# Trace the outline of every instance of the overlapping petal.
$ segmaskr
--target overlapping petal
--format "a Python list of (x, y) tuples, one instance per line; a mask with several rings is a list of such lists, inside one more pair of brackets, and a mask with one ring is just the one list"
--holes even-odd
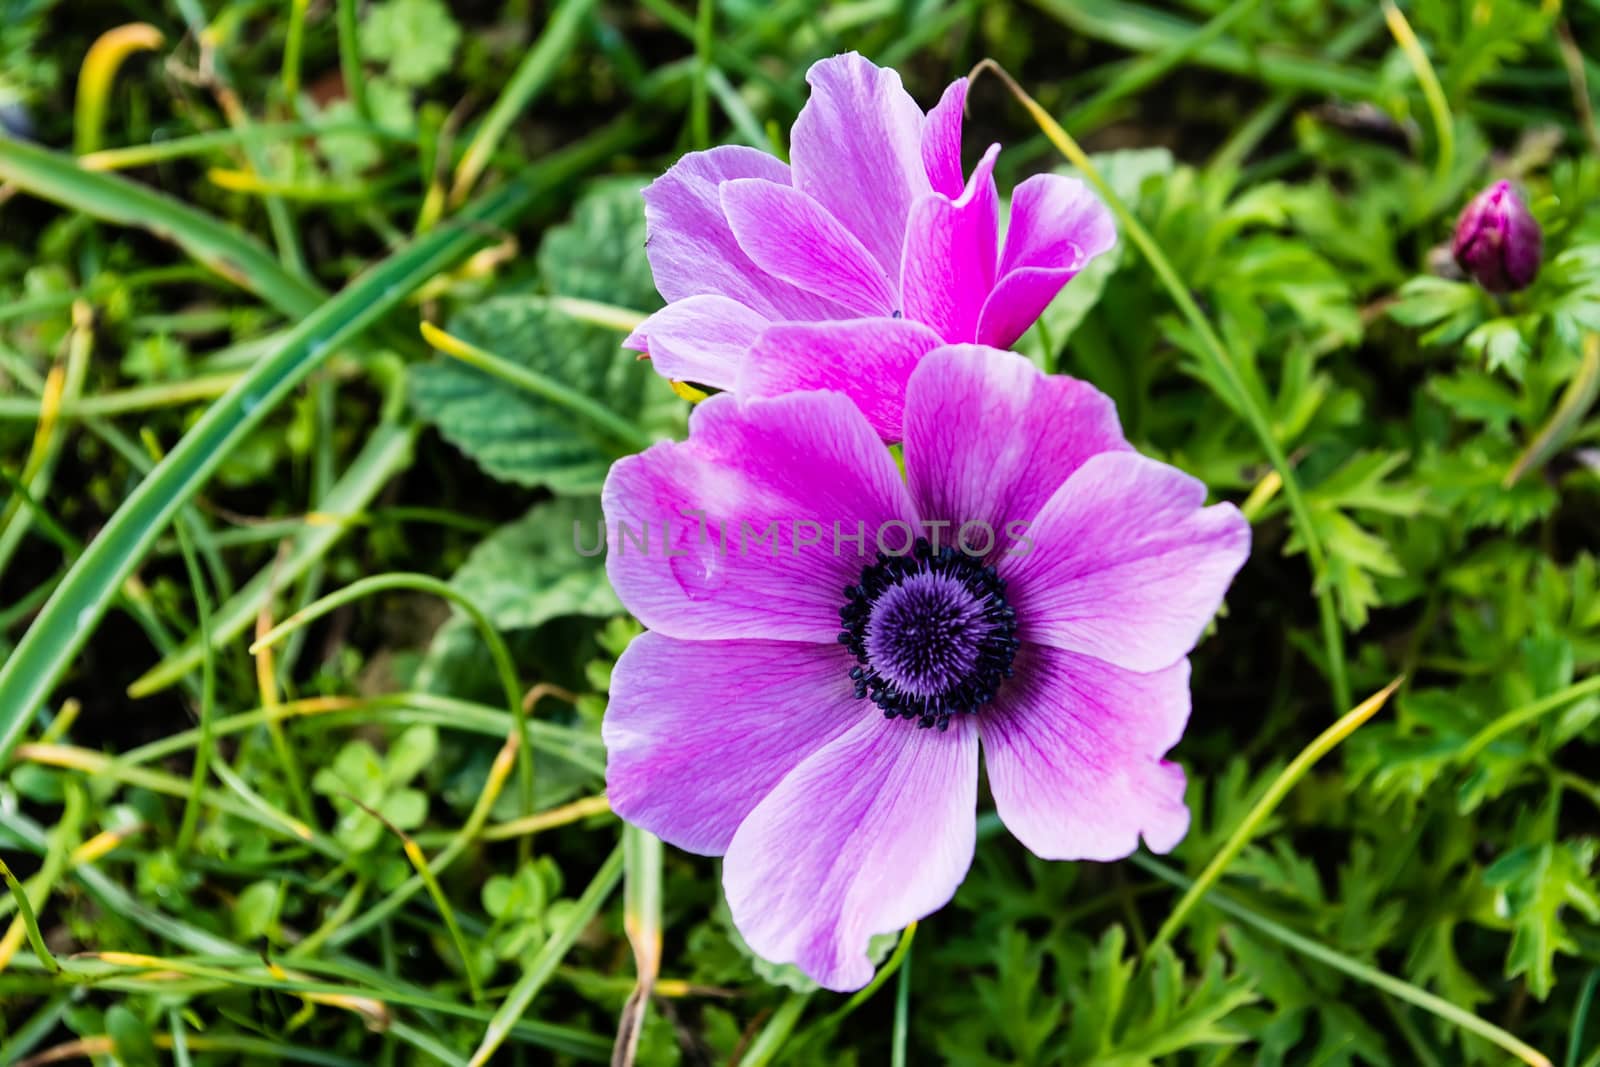
[(900, 278), (905, 316), (927, 324), (949, 342), (976, 340), (985, 300), (995, 283), (999, 214), (998, 192), (992, 174), (1000, 146), (994, 145), (986, 152), (960, 196), (954, 200), (934, 191), (920, 198), (913, 205), (909, 219)]
[(970, 865), (975, 845), (978, 738), (971, 721), (953, 721), (948, 731), (921, 730), (899, 722), (887, 723), (869, 710), (854, 727), (806, 759), (755, 808), (734, 835), (724, 862), (724, 887), (735, 924), (752, 949), (769, 960), (794, 963), (828, 989), (858, 989), (872, 978), (873, 966), (865, 951), (871, 935), (895, 931), (943, 906), (954, 893)]
[(1023, 335), (1063, 286), (1095, 257), (1109, 250), (1115, 243), (1115, 230), (1111, 214), (1087, 185), (1075, 179), (1046, 174), (1028, 178), (1014, 189), (1004, 251), (1000, 256), (999, 279), (983, 306), (977, 340), (1003, 349)]
[(753, 178), (784, 184), (789, 183), (789, 168), (768, 154), (742, 146), (725, 146), (686, 155), (644, 190), (647, 233), (646, 251), (658, 291), (670, 303), (694, 296), (712, 294), (730, 298), (771, 320), (833, 318), (841, 312), (837, 305), (769, 275), (757, 268), (739, 245), (722, 210), (720, 184), (734, 179)]
[(1128, 450), (1112, 401), (1088, 384), (1071, 378), (1045, 375), (1020, 355), (972, 345), (945, 346), (925, 356), (908, 382), (905, 404), (904, 452), (907, 478), (922, 517), (955, 523), (984, 522), (1002, 536), (1007, 523), (1030, 523), (1060, 485), (1091, 457), (1104, 452)]
[(721, 389), (733, 388), (746, 353), (769, 323), (762, 316), (729, 297), (708, 294), (689, 297), (670, 304), (645, 319), (624, 342), (624, 346), (648, 354), (656, 371), (673, 380), (688, 381)]
[(903, 87), (899, 75), (891, 69), (878, 67), (858, 54), (850, 53), (818, 61), (806, 74), (812, 92), (791, 130), (792, 185), (818, 202), (856, 236), (890, 277), (898, 274), (909, 206), (931, 187), (920, 156), (923, 113)]
[(924, 355), (942, 344), (939, 336), (926, 326), (909, 320), (875, 318), (818, 323), (778, 324), (764, 331), (750, 350), (742, 366), (737, 388), (742, 395), (761, 397), (814, 389), (838, 390), (851, 398), (879, 435), (887, 441), (900, 438), (906, 382)]
[(602, 733), (607, 749), (607, 795), (616, 814), (687, 851), (717, 856), (725, 852), (739, 825), (789, 771), (860, 721), (864, 710), (848, 680), (849, 657), (836, 645), (762, 641), (682, 641), (649, 631), (630, 643), (615, 667)]
[(811, 197), (789, 185), (754, 179), (741, 179), (722, 183), (721, 194), (725, 216), (741, 248), (760, 269), (801, 289), (827, 299), (858, 315), (890, 315), (897, 302), (892, 278), (848, 229)]
[(1133, 673), (1090, 657), (1041, 646), (1023, 646), (1015, 664), (1016, 676), (979, 718), (985, 766), (1000, 817), (1012, 834), (1042, 859), (1112, 861), (1134, 852), (1141, 836), (1154, 851), (1167, 852), (1183, 838), (1189, 824), (1182, 769), (1160, 758), (1179, 740), (1190, 711), (1188, 660), (1149, 674)]
[(863, 522), (868, 533), (864, 551), (871, 556), (871, 532), (890, 522), (917, 523), (916, 513), (895, 464), (864, 417), (846, 396), (836, 393), (802, 393), (743, 402), (728, 393), (713, 397), (695, 408), (687, 442), (664, 442), (614, 464), (601, 495), (608, 537), (606, 572), (623, 603), (649, 628), (682, 639), (770, 639), (833, 643), (837, 638), (840, 591), (859, 576), (862, 562), (855, 543), (836, 544), (836, 533), (853, 534), (852, 521)]
[(964, 186), (962, 158), (962, 136), (964, 112), (969, 82), (964, 76), (951, 83), (943, 93), (939, 102), (926, 114), (921, 135), (921, 151), (923, 163), (933, 191), (951, 199), (961, 197)]
[(1052, 495), (1029, 526), (1033, 547), (1025, 554), (1007, 556), (999, 565), (1026, 640), (1098, 658), (1130, 671), (1163, 669), (1188, 654), (1220, 604), (1224, 593), (1249, 551), (1250, 525), (1230, 503), (1204, 507), (1205, 485), (1179, 470), (1131, 452), (1108, 452), (1090, 457)]

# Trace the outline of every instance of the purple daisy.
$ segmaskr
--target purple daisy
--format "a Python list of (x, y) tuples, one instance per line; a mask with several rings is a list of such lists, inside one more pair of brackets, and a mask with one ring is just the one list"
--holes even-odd
[(904, 406), (904, 474), (848, 396), (821, 391), (758, 399), (716, 395), (693, 411), (688, 441), (661, 443), (615, 464), (604, 489), (609, 576), (622, 601), (648, 628), (618, 660), (603, 728), (611, 805), (624, 818), (693, 853), (724, 856), (723, 881), (734, 922), (753, 949), (770, 960), (794, 963), (828, 989), (858, 989), (872, 977), (867, 941), (928, 914), (949, 901), (973, 859), (980, 743), (997, 812), (1015, 836), (1041, 858), (1115, 860), (1144, 842), (1167, 852), (1188, 829), (1183, 770), (1161, 758), (1180, 738), (1189, 713), (1188, 655), (1248, 552), (1249, 525), (1232, 505), (1204, 506), (1205, 485), (1175, 468), (1136, 454), (1123, 437), (1112, 401), (1081, 380), (1043, 375), (1022, 357), (971, 344), (933, 350), (910, 375)]
[(754, 397), (827, 387), (850, 394), (885, 439), (898, 434), (904, 386), (917, 359), (941, 344), (975, 342), (1005, 348), (1022, 335), (1070, 278), (1116, 241), (1110, 214), (1082, 182), (1056, 175), (1035, 175), (1015, 187), (1003, 247), (993, 170), (1000, 145), (992, 145), (964, 180), (960, 144), (968, 80), (954, 81), (926, 116), (904, 90), (898, 74), (851, 53), (816, 62), (806, 75), (813, 92), (792, 129), (790, 165), (755, 149), (729, 145), (687, 155), (645, 190), (649, 258), (657, 287), (669, 304), (642, 323), (625, 344), (649, 355), (660, 374)]

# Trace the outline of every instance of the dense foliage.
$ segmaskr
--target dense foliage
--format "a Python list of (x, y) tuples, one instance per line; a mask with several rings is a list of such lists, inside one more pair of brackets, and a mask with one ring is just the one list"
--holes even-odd
[[(1600, 129), (1600, 4), (1532, 0), (1303, 2), (653, 0), (77, 3), (0, 0), (0, 655), (0, 851), (15, 879), (0, 905), (0, 1063), (330, 1064), (605, 1061), (620, 1033), (641, 1064), (930, 1063), (1600, 1064), (1600, 449)], [(1254, 525), (1254, 552), (1194, 660), (1195, 713), (1181, 747), (1195, 824), (1173, 856), (1104, 865), (1044, 863), (992, 832), (953, 904), (883, 950), (883, 983), (847, 1000), (749, 955), (730, 925), (712, 861), (665, 850), (607, 813), (599, 729), (611, 664), (635, 632), (591, 555), (598, 486), (611, 460), (683, 429), (690, 402), (618, 346), (629, 325), (659, 305), (644, 254), (641, 185), (686, 149), (741, 142), (781, 153), (812, 60), (850, 47), (901, 70), (921, 104), (984, 57), (996, 59), (1084, 147), (1121, 217), (1122, 243), (1067, 288), (1018, 347), (1047, 369), (1087, 378), (1116, 399), (1130, 440), (1240, 504)], [(1521, 187), (1544, 234), (1543, 269), (1525, 291), (1489, 294), (1449, 257), (1456, 213), (1500, 177)], [(1005, 141), (1000, 187), (1067, 162), (997, 77), (977, 78), (966, 149)], [(1399, 689), (1346, 722), (1311, 768), (1290, 763), (1344, 713), (1397, 678)], [(1175, 914), (1182, 890), (1205, 871), (1206, 895)]]

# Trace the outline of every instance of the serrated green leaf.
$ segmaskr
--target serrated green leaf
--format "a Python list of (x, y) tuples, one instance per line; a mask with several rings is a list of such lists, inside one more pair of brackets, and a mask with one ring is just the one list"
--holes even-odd
[(370, 6), (361, 24), (359, 38), (363, 56), (387, 63), (389, 76), (404, 85), (423, 86), (449, 68), (462, 33), (443, 0), (383, 0)]
[(499, 629), (533, 628), (552, 618), (570, 615), (603, 617), (622, 614), (623, 609), (606, 578), (603, 553), (586, 554), (604, 543), (600, 505), (594, 497), (559, 498), (536, 505), (522, 518), (499, 529), (481, 542), (451, 579), (451, 584), (478, 605)]
[[(441, 434), (499, 480), (564, 494), (597, 494), (611, 463), (625, 451), (606, 431), (579, 413), (459, 362), (442, 357), (412, 369), (411, 402), (421, 417), (437, 426)], [(600, 404), (622, 418), (664, 436), (681, 429), (685, 404), (631, 352), (622, 350), (617, 332), (554, 312), (538, 296), (494, 297), (453, 318), (448, 332), (513, 364), (528, 368)]]

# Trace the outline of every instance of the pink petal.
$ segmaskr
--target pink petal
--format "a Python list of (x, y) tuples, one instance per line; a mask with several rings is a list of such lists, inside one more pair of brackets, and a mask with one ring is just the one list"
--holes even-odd
[(767, 273), (862, 315), (888, 315), (896, 308), (891, 279), (855, 236), (811, 197), (788, 185), (754, 179), (726, 181), (720, 189), (724, 213), (739, 245), (756, 265)]
[(901, 279), (905, 316), (931, 325), (949, 343), (975, 341), (986, 296), (994, 286), (998, 241), (998, 193), (991, 173), (1000, 147), (993, 144), (980, 161), (959, 200), (952, 201), (939, 193), (930, 193), (915, 201), (908, 222)]
[(839, 310), (828, 302), (759, 271), (739, 246), (724, 216), (719, 193), (721, 182), (742, 178), (758, 178), (787, 185), (790, 171), (782, 162), (762, 152), (744, 146), (725, 146), (686, 155), (644, 190), (647, 228), (646, 251), (658, 290), (669, 303), (697, 295), (712, 294), (728, 297), (770, 319), (811, 319), (833, 317)]
[(757, 313), (727, 297), (703, 294), (676, 301), (646, 318), (624, 342), (624, 347), (647, 353), (656, 372), (674, 380), (689, 381), (721, 389), (732, 388), (746, 353), (769, 322)]
[(862, 988), (874, 975), (866, 947), (871, 936), (897, 930), (947, 904), (969, 868), (974, 851), (978, 744), (975, 727), (960, 718), (945, 732), (919, 729), (902, 721), (884, 721), (870, 706), (857, 726), (805, 760), (751, 813), (735, 834), (724, 861), (724, 887), (736, 927), (756, 953), (777, 963), (791, 962), (828, 989), (843, 991)]
[(940, 337), (927, 327), (905, 319), (877, 318), (816, 323), (782, 323), (768, 327), (750, 350), (738, 380), (739, 393), (749, 396), (768, 396), (813, 389), (828, 389), (843, 392), (856, 403), (876, 432), (887, 441), (900, 438), (906, 382), (921, 357), (941, 344)]
[(1133, 453), (1107, 452), (1088, 459), (1052, 496), (1030, 525), (1031, 551), (1005, 557), (998, 567), (1008, 583), (1008, 597), (1019, 618), (1019, 636), (1025, 640), (1091, 656), (1134, 672), (1163, 669), (1187, 655), (1218, 607), (1229, 584), (1249, 553), (1250, 525), (1231, 504), (1202, 507), (1207, 491), (1201, 482), (1172, 467)]
[(988, 523), (1001, 546), (1013, 545), (1015, 539), (1004, 536), (1007, 523), (1029, 523), (1067, 478), (1090, 457), (1104, 452), (1128, 450), (1111, 400), (1086, 383), (1065, 376), (1046, 376), (1022, 356), (978, 345), (946, 346), (923, 358), (906, 389), (904, 453), (908, 482), (925, 520)]
[(855, 697), (848, 673), (854, 661), (840, 646), (760, 641), (682, 641), (647, 631), (629, 644), (614, 669), (602, 733), (607, 749), (607, 795), (616, 814), (685, 850), (707, 855), (722, 855), (742, 820), (802, 761), (875, 710)]
[[(806, 74), (813, 91), (791, 131), (791, 166), (794, 186), (820, 203), (859, 239), (891, 277), (899, 272), (907, 215), (914, 200), (931, 188), (921, 160), (920, 144), (923, 115), (894, 70), (877, 67), (854, 52), (818, 61)], [(824, 316), (787, 316), (791, 318), (819, 318)]]
[(963, 115), (968, 89), (968, 79), (964, 77), (950, 83), (937, 105), (926, 114), (921, 133), (921, 154), (926, 173), (934, 191), (952, 200), (961, 197), (964, 185), (962, 162), (962, 137)]
[(1006, 240), (999, 268), (999, 281), (982, 309), (978, 340), (999, 347), (1008, 347), (1028, 329), (1064, 285), (1092, 259), (1114, 246), (1116, 238), (1112, 215), (1087, 185), (1075, 179), (1046, 174), (1027, 178), (1014, 190)]
[(1004, 684), (999, 699), (977, 715), (988, 776), (1000, 817), (1011, 832), (1036, 855), (1051, 860), (1115, 860), (1135, 851), (1141, 834), (1154, 852), (1169, 852), (1183, 837), (1189, 825), (1182, 769), (1159, 758), (1180, 739), (1190, 708), (1187, 659), (1152, 674), (1134, 674), (1093, 658), (1038, 646), (1024, 646), (1015, 662), (1016, 676)]
[[(874, 531), (887, 522), (917, 523), (916, 514), (894, 461), (859, 410), (842, 394), (814, 392), (745, 401), (725, 392), (699, 404), (691, 416), (688, 441), (660, 443), (614, 464), (601, 494), (607, 534), (607, 573), (622, 603), (649, 628), (684, 639), (768, 639), (835, 643), (844, 588), (858, 579), (865, 560), (874, 555)], [(867, 533), (861, 546), (852, 541), (859, 521)]]

